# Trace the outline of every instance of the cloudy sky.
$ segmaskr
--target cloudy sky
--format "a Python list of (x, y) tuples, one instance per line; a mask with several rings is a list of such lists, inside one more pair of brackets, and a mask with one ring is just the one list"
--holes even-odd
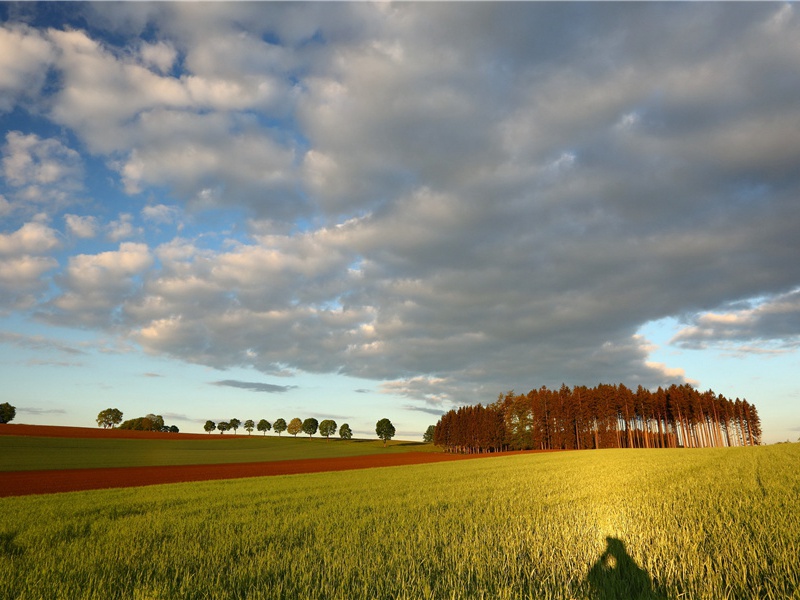
[(185, 431), (201, 431), (204, 420), (316, 417), (349, 422), (357, 435), (373, 435), (376, 420), (390, 417), (402, 438), (416, 439), (450, 407), (494, 400), (501, 391), (615, 382), (653, 387), (686, 382), (756, 404), (769, 442), (800, 437), (800, 16), (792, 4), (421, 3), (178, 3), (0, 3), (0, 400), (16, 405), (18, 422), (91, 426), (100, 409), (118, 406), (128, 418), (155, 412)]

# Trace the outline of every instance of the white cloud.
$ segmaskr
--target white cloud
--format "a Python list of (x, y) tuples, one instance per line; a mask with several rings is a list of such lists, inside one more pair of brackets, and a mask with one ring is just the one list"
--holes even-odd
[(20, 98), (35, 98), (44, 83), (48, 66), (53, 58), (53, 50), (51, 46), (38, 31), (26, 26), (6, 24), (0, 27), (0, 112), (10, 111)]
[(2, 168), (5, 179), (14, 189), (15, 198), (29, 204), (51, 206), (55, 208), (74, 202), (75, 194), (83, 189), (83, 162), (78, 152), (68, 147), (55, 138), (42, 139), (36, 134), (24, 134), (18, 131), (11, 131), (6, 134), (6, 142), (2, 149)]
[(78, 238), (88, 239), (97, 236), (99, 225), (97, 218), (90, 215), (86, 216), (82, 216), (71, 214), (65, 214), (64, 217), (69, 233)]
[(795, 350), (800, 344), (800, 291), (796, 290), (761, 299), (749, 306), (725, 313), (707, 312), (695, 315), (688, 326), (683, 328), (674, 336), (672, 343), (688, 348), (697, 349), (712, 347), (744, 353), (771, 353)]
[(0, 255), (29, 254), (46, 254), (60, 245), (56, 231), (41, 223), (35, 222), (29, 222), (13, 233), (7, 234), (0, 234)]
[(161, 225), (172, 224), (179, 220), (181, 213), (180, 207), (174, 206), (170, 206), (163, 204), (156, 204), (154, 205), (147, 205), (142, 210), (142, 217), (146, 220)]
[(107, 235), (107, 239), (113, 242), (117, 242), (129, 238), (144, 234), (143, 228), (133, 225), (133, 216), (127, 213), (119, 214), (118, 219), (109, 223)]
[(156, 69), (163, 74), (169, 73), (176, 61), (178, 53), (174, 46), (169, 43), (161, 41), (153, 44), (142, 42), (140, 49), (141, 58), (143, 63)]
[(146, 244), (126, 242), (119, 245), (119, 250), (103, 252), (98, 254), (83, 254), (71, 257), (61, 280), (62, 293), (52, 300), (47, 313), (43, 313), (42, 317), (53, 321), (97, 327), (111, 327), (117, 323), (119, 316), (115, 314), (118, 308), (132, 298), (140, 287), (138, 279), (153, 265), (153, 257)]

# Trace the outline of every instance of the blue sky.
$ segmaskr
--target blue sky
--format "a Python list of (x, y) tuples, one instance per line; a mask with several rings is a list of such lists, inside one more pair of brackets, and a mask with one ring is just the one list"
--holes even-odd
[(504, 390), (622, 382), (634, 388), (687, 382), (758, 406), (767, 443), (800, 437), (800, 242), (800, 104), (800, 18), (793, 4), (685, 3), (163, 3), (0, 3), (0, 399), (17, 406), (17, 422), (92, 426), (99, 410), (116, 406), (129, 418), (154, 412), (186, 431), (201, 431), (205, 420), (316, 417), (350, 423), (356, 435), (373, 436), (375, 421), (388, 416), (402, 438), (415, 439), (446, 410), (466, 403), (491, 402)]

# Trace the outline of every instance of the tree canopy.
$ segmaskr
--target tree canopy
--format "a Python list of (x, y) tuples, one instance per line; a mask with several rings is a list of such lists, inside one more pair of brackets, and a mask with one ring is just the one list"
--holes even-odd
[(266, 420), (266, 419), (262, 419), (258, 422), (257, 426), (257, 430), (263, 432), (264, 435), (266, 435), (266, 432), (272, 428), (272, 426), (269, 421)]
[(4, 424), (8, 423), (14, 419), (16, 414), (16, 408), (7, 402), (0, 404), (0, 424)]
[(755, 406), (738, 398), (731, 400), (710, 390), (702, 393), (687, 384), (651, 391), (640, 386), (634, 391), (622, 384), (614, 385), (601, 384), (593, 388), (578, 386), (570, 388), (563, 384), (559, 390), (535, 389), (524, 395), (511, 392), (499, 396), (496, 402), (488, 406), (465, 406), (442, 415), (434, 430), (434, 443), (454, 452), (482, 452), (506, 449), (550, 449), (708, 447), (758, 445), (761, 439), (761, 425)]
[(309, 435), (309, 437), (313, 436), (317, 432), (319, 424), (316, 418), (306, 418), (302, 424), (302, 428), (303, 432)]
[(335, 421), (329, 419), (325, 419), (319, 423), (319, 431), (322, 436), (329, 440), (330, 435), (335, 434), (337, 429), (337, 425)]
[(99, 413), (96, 420), (99, 427), (106, 428), (112, 428), (116, 425), (118, 425), (122, 422), (123, 414), (118, 408), (107, 408)]
[(388, 441), (394, 437), (395, 433), (395, 428), (389, 419), (383, 418), (376, 423), (376, 432), (379, 439), (383, 440), (385, 448)]
[(288, 433), (296, 437), (297, 434), (302, 430), (303, 426), (303, 422), (298, 418), (293, 418), (289, 423), (287, 427)]

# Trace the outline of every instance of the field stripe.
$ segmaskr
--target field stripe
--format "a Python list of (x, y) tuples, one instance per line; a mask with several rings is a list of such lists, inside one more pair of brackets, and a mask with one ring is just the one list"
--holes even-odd
[(351, 470), (420, 464), (521, 454), (516, 452), (465, 455), (415, 452), (410, 453), (312, 459), (298, 459), (268, 462), (142, 467), (126, 467), (95, 469), (77, 469), (0, 472), (0, 497), (16, 496), (151, 485), (200, 481)]

